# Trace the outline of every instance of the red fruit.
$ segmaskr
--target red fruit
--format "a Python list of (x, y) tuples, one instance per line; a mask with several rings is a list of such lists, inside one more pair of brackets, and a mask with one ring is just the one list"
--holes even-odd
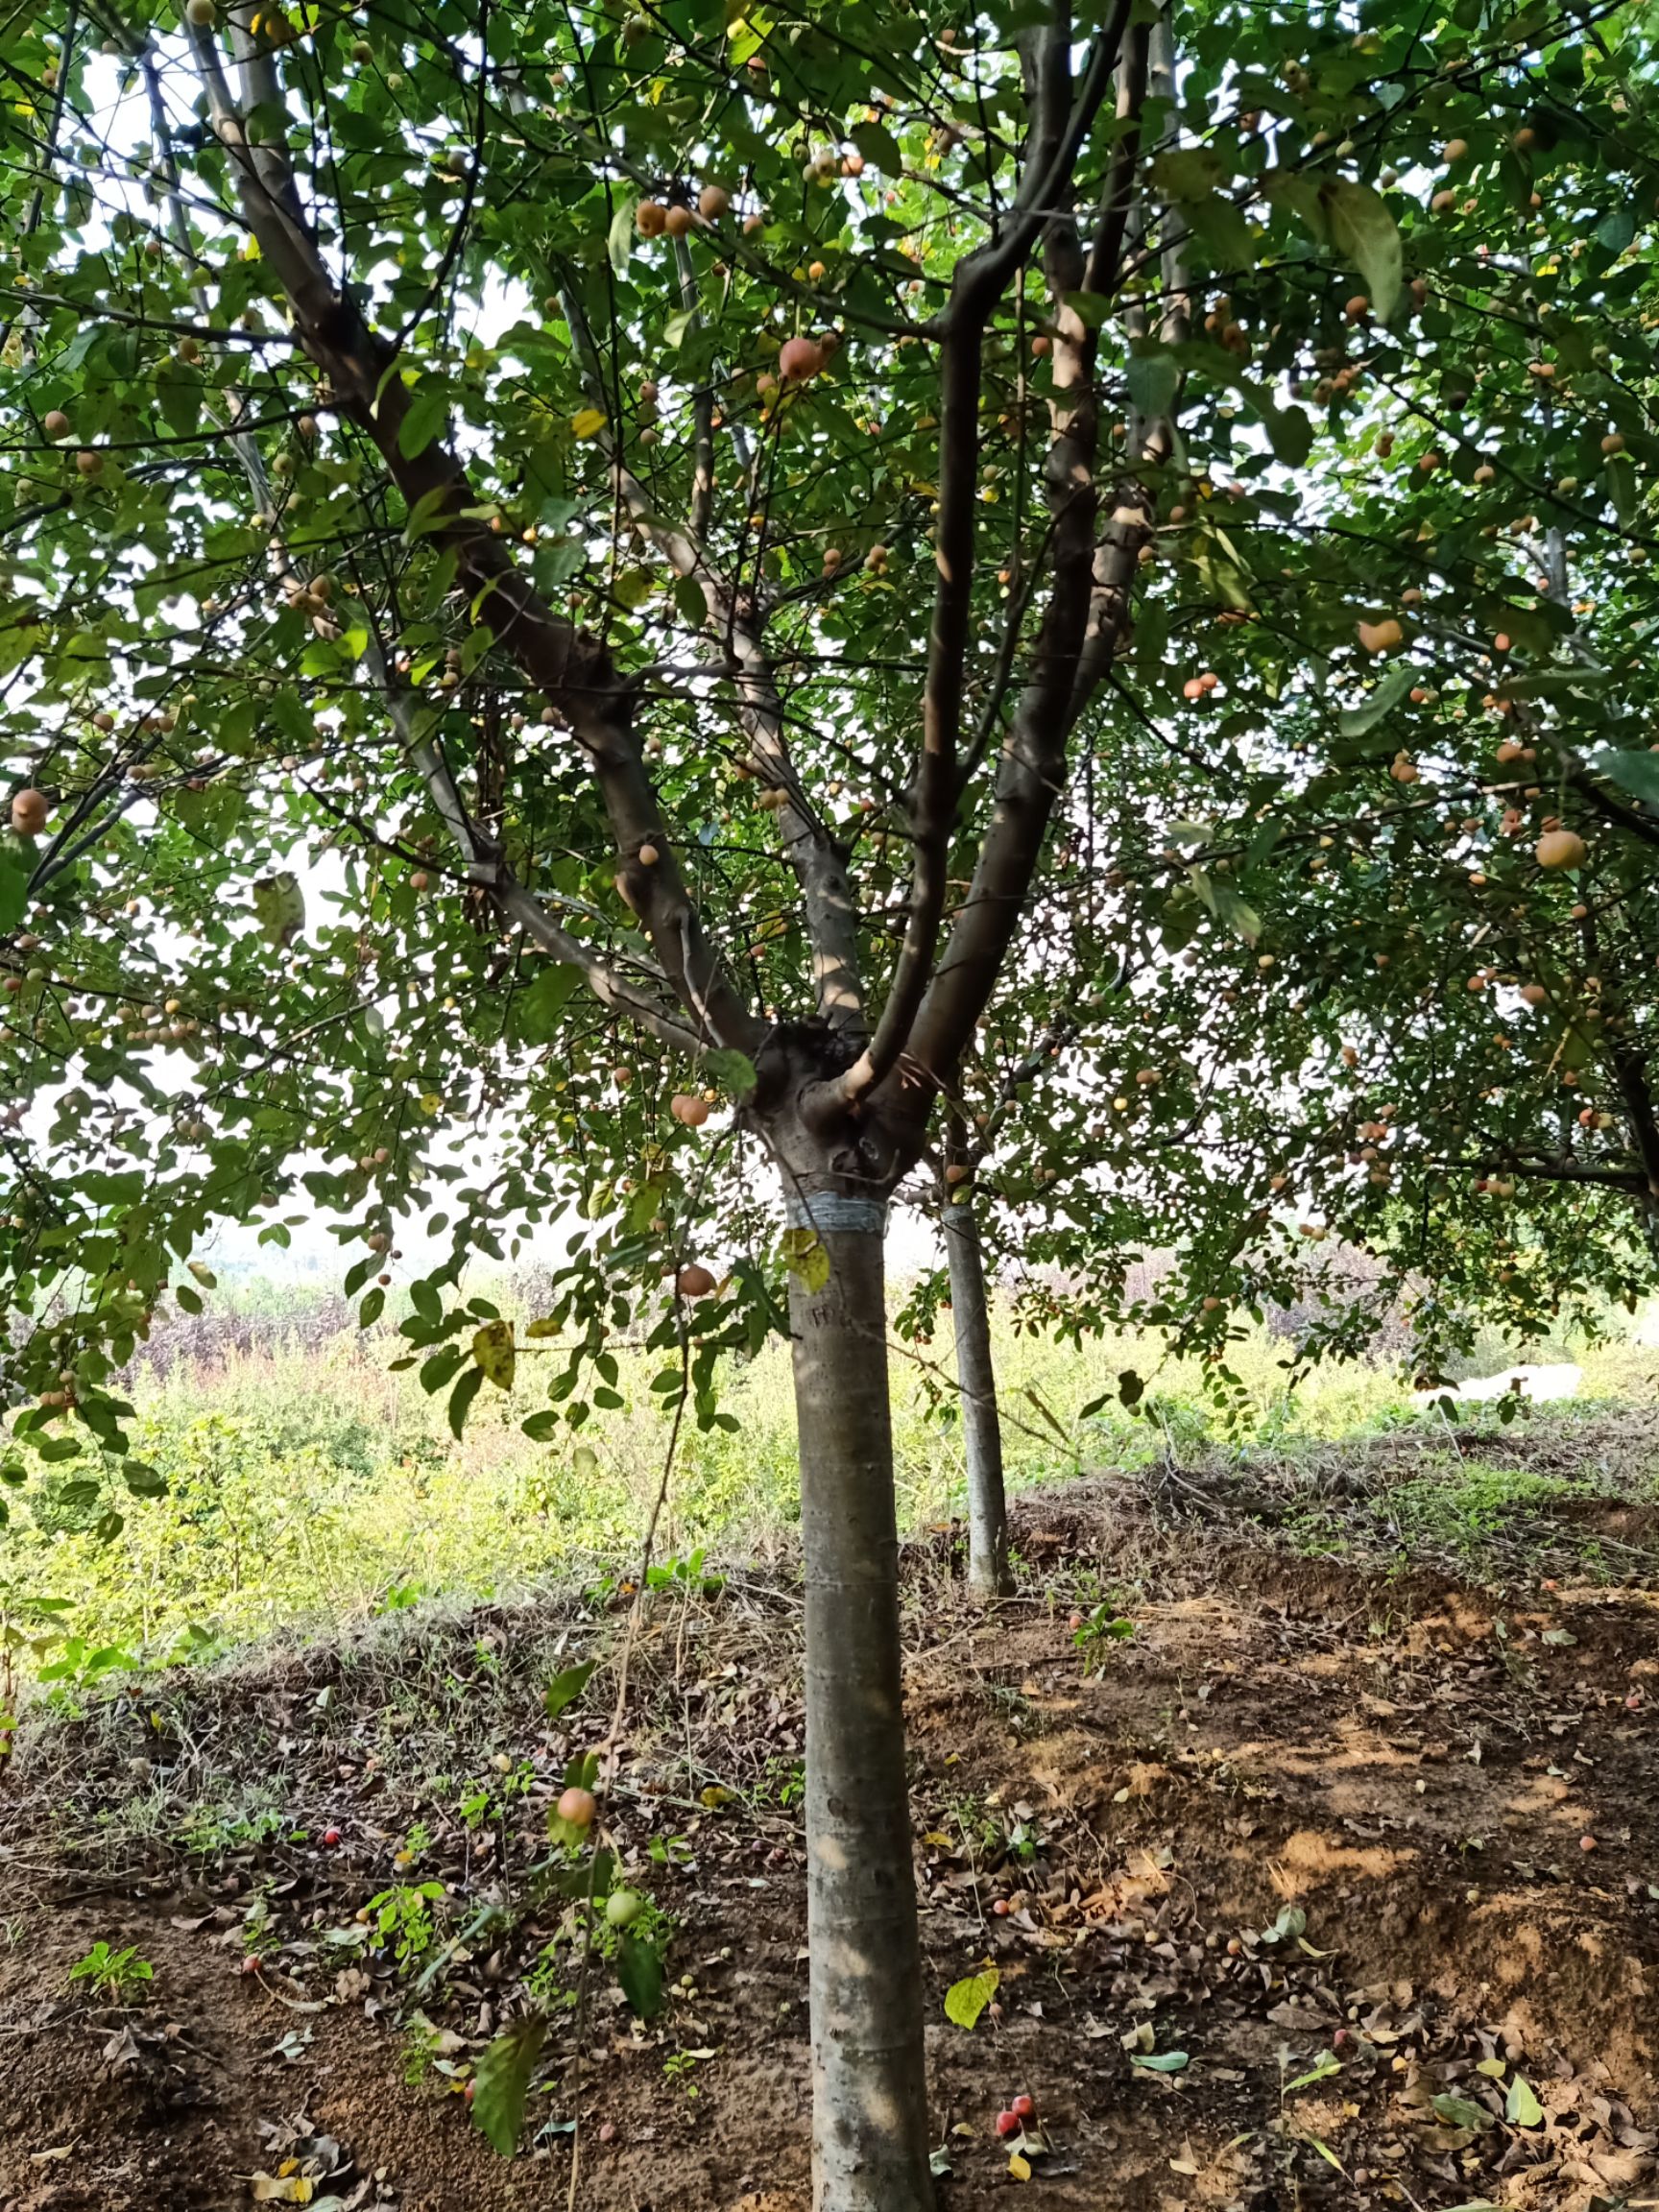
[(1036, 2104), (1033, 2097), (1027, 2093), (1016, 2097), (1013, 2101), (1010, 2108), (1015, 2117), (1022, 2122), (1033, 2119), (1036, 2114)]
[(584, 1828), (590, 1826), (595, 1816), (597, 1809), (596, 1798), (588, 1790), (573, 1786), (565, 1791), (558, 1801), (557, 1810), (559, 1817), (573, 1826)]
[(992, 1911), (995, 1916), (1007, 1916), (1010, 1909), (1008, 1902), (1005, 1898), (998, 1897), (993, 1901)]
[(259, 1973), (262, 1962), (256, 1955), (248, 1955), (243, 1960), (240, 1970), (241, 1974), (246, 1978)]
[(1021, 2121), (1012, 2109), (1003, 2109), (998, 2113), (995, 2123), (996, 2131), (998, 2137), (1005, 2139), (1021, 2131)]
[(805, 381), (819, 373), (826, 364), (823, 349), (817, 343), (805, 337), (796, 337), (785, 342), (779, 353), (779, 368), (782, 376), (787, 380)]
[(1081, 1612), (1073, 1611), (1069, 1618), (1069, 1627), (1073, 1633), (1085, 1626), (1085, 1618)]
[(1590, 1852), (1598, 1849), (1598, 1840), (1593, 1835), (1586, 1833), (1580, 1837), (1579, 1843), (1580, 1849), (1585, 1852)]
[(13, 793), (11, 811), (12, 828), (19, 836), (36, 837), (45, 827), (50, 815), (50, 804), (44, 794), (35, 788), (26, 788)]
[(464, 2085), (463, 2093), (465, 2101), (469, 2104), (473, 2102), (475, 2095), (475, 2082), (469, 2079)]
[(336, 1827), (331, 1826), (323, 1832), (322, 1842), (326, 1847), (333, 1847), (339, 1844), (341, 1840), (341, 1831)]

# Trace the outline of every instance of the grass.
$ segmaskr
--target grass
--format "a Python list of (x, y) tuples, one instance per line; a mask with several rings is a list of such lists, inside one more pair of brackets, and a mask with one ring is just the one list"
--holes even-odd
[[(278, 1306), (237, 1350), (179, 1358), (132, 1378), (132, 1454), (166, 1479), (164, 1497), (84, 1496), (84, 1462), (50, 1471), (16, 1501), (0, 1553), (0, 1636), (9, 1632), (23, 1668), (67, 1696), (116, 1667), (191, 1660), (278, 1630), (343, 1624), (441, 1594), (512, 1599), (557, 1581), (614, 1577), (631, 1564), (661, 1476), (668, 1430), (647, 1388), (654, 1360), (619, 1354), (621, 1407), (556, 1444), (533, 1444), (518, 1426), (541, 1403), (532, 1360), (513, 1393), (487, 1392), (458, 1443), (412, 1373), (390, 1374), (388, 1340), (350, 1330), (285, 1329)], [(1286, 1388), (1283, 1346), (1259, 1331), (1232, 1347), (1247, 1407), (1240, 1426), (1222, 1433), (1194, 1366), (1165, 1358), (1157, 1341), (1112, 1337), (1076, 1349), (1012, 1330), (998, 1315), (996, 1345), (1010, 1486), (1017, 1491), (1089, 1469), (1221, 1452), (1235, 1461), (1440, 1420), (1414, 1408), (1399, 1382), (1377, 1369), (1336, 1369)], [(767, 1552), (799, 1515), (787, 1348), (776, 1343), (725, 1375), (721, 1403), (737, 1430), (684, 1432), (657, 1552), (668, 1561), (715, 1546), (726, 1558)], [(901, 1524), (910, 1531), (941, 1526), (963, 1509), (962, 1444), (949, 1371), (931, 1346), (925, 1358), (894, 1358), (894, 1431)], [(1397, 1486), (1386, 1503), (1402, 1532), (1448, 1537), (1484, 1527), (1505, 1505), (1495, 1476)], [(1585, 1397), (1550, 1416), (1571, 1422), (1599, 1403), (1651, 1397), (1659, 1356), (1618, 1345), (1584, 1354)], [(1117, 1378), (1131, 1365), (1149, 1382), (1139, 1418), (1117, 1404)], [(96, 1527), (112, 1503), (123, 1517), (114, 1536)]]

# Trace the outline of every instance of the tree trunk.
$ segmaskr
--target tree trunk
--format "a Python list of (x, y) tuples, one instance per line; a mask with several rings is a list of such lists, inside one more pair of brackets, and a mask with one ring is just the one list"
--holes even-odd
[(902, 1698), (896, 1521), (885, 1336), (882, 1204), (868, 1198), (815, 1193), (790, 1199), (790, 1224), (814, 1228), (830, 1262), (828, 1280), (815, 1291), (792, 1274), (790, 1301), (805, 1568), (806, 1819), (812, 2058), (814, 2212), (929, 2212), (932, 2202), (919, 1947)]
[(988, 1305), (977, 1221), (972, 1205), (947, 1203), (943, 1210), (965, 1448), (970, 1536), (968, 1581), (971, 1593), (981, 1599), (1013, 1595), (1015, 1584), (1009, 1563), (1001, 1436), (991, 1345)]

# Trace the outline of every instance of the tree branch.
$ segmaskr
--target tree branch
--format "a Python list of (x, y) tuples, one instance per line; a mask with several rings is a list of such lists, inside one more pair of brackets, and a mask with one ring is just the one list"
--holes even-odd
[[(442, 439), (405, 438), (411, 401), (392, 349), (368, 327), (354, 301), (332, 283), (302, 215), (285, 142), (275, 136), (250, 146), (212, 30), (191, 27), (192, 51), (208, 98), (211, 121), (235, 179), (244, 219), (287, 297), (300, 341), (332, 384), (333, 403), (369, 435), (410, 511), (422, 508), (438, 542), (452, 550), (470, 597), (472, 619), (484, 621), (568, 726), (592, 760), (623, 863), (617, 886), (644, 922), (662, 968), (685, 1005), (706, 1018), (715, 1042), (747, 1050), (757, 1049), (763, 1031), (701, 927), (661, 823), (634, 724), (635, 689), (616, 672), (605, 645), (550, 611), (499, 541), (469, 513), (479, 505), (458, 459)], [(233, 21), (232, 36), (246, 98), (263, 106), (280, 98), (274, 58), (245, 23), (246, 7)], [(658, 854), (649, 867), (637, 857), (645, 846)]]
[[(679, 576), (696, 581), (704, 595), (707, 630), (720, 640), (737, 688), (739, 718), (759, 781), (787, 795), (778, 822), (781, 845), (800, 886), (810, 942), (818, 1010), (830, 1027), (860, 1043), (864, 1034), (865, 1008), (857, 948), (857, 917), (844, 850), (805, 801), (788, 748), (784, 711), (765, 639), (765, 616), (758, 591), (736, 591), (710, 565), (700, 529), (682, 530), (658, 519), (648, 492), (621, 459), (613, 429), (605, 433), (618, 493), (634, 519)], [(596, 405), (605, 401), (599, 352), (575, 286), (566, 280), (560, 294), (586, 381)], [(704, 468), (700, 427), (698, 469)], [(712, 460), (707, 475), (711, 495)]]
[[(1110, 86), (1130, 11), (1130, 0), (1118, 0), (1112, 22), (1094, 41), (1078, 86), (1070, 79), (1070, 10), (1057, 3), (1050, 24), (1026, 46), (1023, 60), (1034, 125), (1024, 171), (1007, 220), (986, 244), (956, 265), (940, 347), (939, 505), (935, 545), (936, 589), (923, 702), (923, 742), (906, 803), (913, 854), (909, 913), (887, 998), (870, 1046), (835, 1086), (838, 1105), (854, 1104), (886, 1080), (912, 1037), (933, 974), (949, 884), (949, 849), (962, 787), (957, 765), (973, 599), (984, 332), (996, 301), (1050, 220), (1049, 213)], [(1046, 650), (1046, 622), (1037, 644), (1040, 660)]]

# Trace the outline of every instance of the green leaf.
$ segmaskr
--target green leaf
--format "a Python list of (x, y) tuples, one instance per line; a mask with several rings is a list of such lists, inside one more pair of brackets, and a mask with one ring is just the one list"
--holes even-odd
[(1133, 2067), (1161, 2074), (1173, 2074), (1185, 2070), (1190, 2063), (1190, 2055), (1182, 2051), (1172, 2051), (1167, 2053), (1131, 2054), (1130, 2062)]
[(1168, 351), (1136, 352), (1127, 363), (1126, 381), (1131, 403), (1142, 416), (1154, 421), (1167, 417), (1179, 387), (1180, 372), (1177, 362)]
[(548, 1684), (543, 1695), (544, 1708), (549, 1719), (556, 1719), (580, 1697), (597, 1666), (597, 1660), (589, 1659), (559, 1671)]
[(497, 1318), (476, 1331), (472, 1340), (472, 1356), (481, 1373), (499, 1388), (508, 1389), (512, 1386), (516, 1371), (516, 1349), (512, 1323)]
[(464, 1362), (465, 1356), (459, 1346), (449, 1345), (435, 1353), (421, 1364), (419, 1379), (425, 1394), (432, 1395), (450, 1382)]
[(450, 1395), (447, 1409), (447, 1421), (452, 1433), (459, 1441), (462, 1436), (468, 1413), (483, 1383), (484, 1374), (481, 1367), (474, 1366), (465, 1370), (460, 1376)]
[(0, 845), (0, 931), (8, 931), (15, 926), (27, 908), (29, 892), (30, 870), (17, 852)]
[(255, 882), (252, 893), (254, 911), (267, 941), (276, 950), (284, 949), (304, 926), (305, 911), (303, 896), (297, 877), (289, 871), (279, 871)]
[(188, 437), (197, 430), (201, 418), (204, 397), (204, 383), (200, 372), (173, 358), (164, 362), (157, 373), (157, 397), (161, 413), (172, 432)]
[(1216, 192), (1204, 198), (1184, 204), (1181, 211), (1204, 246), (1216, 268), (1234, 274), (1246, 272), (1254, 266), (1257, 255), (1246, 216), (1231, 200)]
[(714, 1049), (704, 1054), (702, 1066), (708, 1079), (730, 1095), (740, 1098), (747, 1097), (755, 1090), (758, 1077), (754, 1062), (742, 1052), (729, 1049)]
[(683, 619), (694, 627), (701, 628), (707, 620), (708, 611), (704, 589), (694, 576), (686, 576), (676, 579), (673, 589), (674, 603)]
[(1402, 246), (1397, 225), (1383, 198), (1371, 187), (1349, 180), (1332, 178), (1320, 185), (1320, 196), (1333, 246), (1348, 259), (1364, 280), (1374, 315), (1381, 322), (1389, 321), (1399, 301), (1403, 272)]
[(618, 202), (608, 231), (607, 250), (611, 265), (617, 277), (626, 276), (632, 252), (638, 198), (637, 193), (626, 193)]
[(1646, 806), (1659, 813), (1659, 755), (1646, 750), (1626, 750), (1603, 746), (1588, 757), (1588, 766), (1642, 802)]
[(1432, 2098), (1432, 2109), (1441, 2120), (1451, 2126), (1479, 2130), (1489, 2129), (1496, 2125), (1493, 2115), (1483, 2106), (1450, 2093), (1441, 2093)]
[(535, 2013), (518, 2022), (493, 2042), (480, 2056), (473, 2070), (472, 2120), (500, 2156), (512, 2156), (521, 2127), (530, 2080), (544, 2041), (547, 2024), (542, 2014)]
[(1342, 737), (1352, 739), (1364, 735), (1386, 715), (1392, 712), (1407, 695), (1419, 677), (1410, 666), (1402, 664), (1392, 668), (1359, 705), (1339, 714), (1337, 727)]
[(976, 1975), (958, 1981), (947, 1991), (943, 2007), (947, 2017), (952, 2024), (971, 2032), (996, 1994), (1000, 1983), (1000, 1970), (992, 1965)]
[(1342, 2071), (1341, 2062), (1332, 2051), (1322, 2054), (1310, 2069), (1285, 2083), (1286, 2094), (1321, 2082)]
[(902, 149), (890, 131), (879, 123), (864, 122), (854, 127), (851, 134), (853, 144), (872, 167), (891, 178), (900, 178), (904, 165)]
[(661, 1955), (656, 1944), (642, 1937), (625, 1934), (618, 1947), (615, 1963), (617, 1981), (630, 2007), (639, 2018), (649, 2020), (657, 2015), (662, 2007), (663, 1968)]
[(1213, 877), (1203, 870), (1189, 870), (1190, 879), (1199, 899), (1217, 921), (1253, 948), (1258, 942), (1262, 928), (1261, 917), (1237, 890), (1225, 881)]
[(1512, 2125), (1527, 2128), (1538, 2125), (1545, 2119), (1544, 2108), (1527, 2081), (1518, 2073), (1511, 2080), (1505, 2102), (1505, 2119)]
[(397, 443), (399, 451), (405, 459), (414, 459), (426, 450), (441, 432), (449, 409), (449, 393), (442, 380), (428, 376), (422, 378), (416, 388), (398, 430)]

